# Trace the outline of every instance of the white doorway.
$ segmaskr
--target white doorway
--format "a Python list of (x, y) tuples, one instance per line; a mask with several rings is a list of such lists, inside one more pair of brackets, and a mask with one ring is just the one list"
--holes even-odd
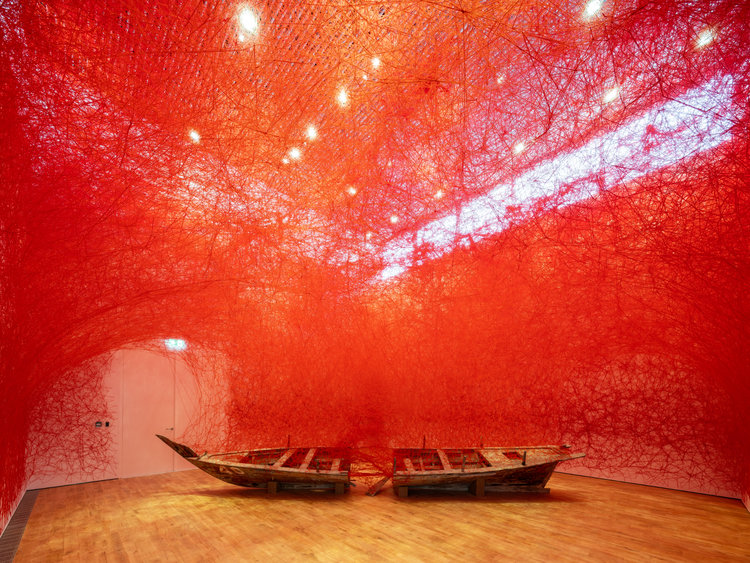
[(120, 458), (118, 477), (123, 478), (162, 473), (194, 468), (157, 438), (155, 434), (161, 434), (171, 439), (181, 435), (195, 409), (195, 403), (189, 399), (195, 397), (195, 378), (178, 354), (165, 355), (147, 350), (124, 350), (118, 353), (122, 362), (121, 393), (122, 401)]
[[(197, 410), (197, 382), (179, 353), (164, 354), (142, 349), (127, 349), (116, 352), (102, 377), (101, 397), (105, 404), (80, 406), (75, 395), (61, 397), (53, 392), (64, 393), (65, 389), (54, 389), (50, 400), (59, 400), (65, 409), (82, 410), (79, 416), (64, 416), (59, 422), (76, 421), (77, 427), (56, 427), (56, 420), (40, 421), (32, 438), (35, 466), (26, 489), (44, 488), (110, 479), (148, 475), (194, 468), (157, 438), (155, 434), (162, 434), (172, 439), (182, 436)], [(71, 443), (79, 443), (76, 453), (68, 450)], [(101, 452), (101, 444), (107, 444), (108, 452)]]

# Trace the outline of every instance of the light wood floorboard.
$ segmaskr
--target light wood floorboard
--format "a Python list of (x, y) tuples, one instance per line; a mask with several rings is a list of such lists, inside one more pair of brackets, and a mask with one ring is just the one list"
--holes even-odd
[(99, 482), (40, 491), (15, 561), (149, 562), (154, 561), (463, 561), (750, 561), (750, 515), (740, 501), (556, 473), (549, 483), (552, 493), (542, 496), (493, 494), (481, 499), (462, 493), (439, 495), (420, 493), (399, 500), (388, 487), (376, 497), (365, 497), (363, 485), (340, 497), (326, 492), (280, 492), (277, 496), (227, 485), (197, 470), (161, 475)]

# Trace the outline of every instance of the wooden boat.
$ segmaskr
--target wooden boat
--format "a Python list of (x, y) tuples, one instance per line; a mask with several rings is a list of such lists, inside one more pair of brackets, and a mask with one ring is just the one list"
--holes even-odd
[(270, 493), (275, 493), (280, 489), (304, 488), (313, 489), (332, 489), (337, 494), (343, 494), (351, 484), (350, 477), (351, 457), (348, 449), (318, 448), (284, 448), (262, 449), (198, 455), (190, 447), (175, 442), (161, 435), (156, 435), (165, 443), (187, 461), (214, 477), (231, 484), (247, 487), (265, 488)]
[(394, 449), (393, 485), (399, 497), (407, 497), (410, 488), (468, 489), (477, 496), (483, 496), (486, 490), (505, 492), (529, 492), (548, 493), (549, 489), (545, 487), (554, 469), (560, 462), (583, 457), (583, 453), (572, 453), (568, 445), (525, 447), (434, 449)]

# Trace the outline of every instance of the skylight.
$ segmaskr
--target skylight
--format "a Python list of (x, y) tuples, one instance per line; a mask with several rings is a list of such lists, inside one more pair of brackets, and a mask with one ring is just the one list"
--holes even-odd
[[(385, 247), (382, 254), (384, 267), (377, 277), (384, 280), (401, 274), (412, 265), (411, 256), (415, 246), (430, 245), (433, 259), (441, 256), (467, 240), (477, 241), (503, 231), (511, 224), (510, 209), (527, 209), (544, 198), (557, 195), (552, 206), (563, 207), (596, 196), (599, 192), (634, 180), (717, 146), (731, 138), (730, 129), (733, 123), (729, 109), (735, 82), (733, 76), (723, 76), (705, 83), (627, 123), (611, 133), (595, 138), (582, 147), (542, 163), (509, 183), (499, 185), (487, 194), (469, 201), (457, 213), (444, 216), (427, 224), (418, 230), (395, 238)], [(576, 187), (562, 193), (562, 187)]]

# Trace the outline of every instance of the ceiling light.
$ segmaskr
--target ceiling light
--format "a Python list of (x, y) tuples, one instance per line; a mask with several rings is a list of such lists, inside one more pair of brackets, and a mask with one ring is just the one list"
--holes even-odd
[(374, 69), (380, 68), (379, 67), (381, 63), (380, 59), (377, 57), (373, 57), (371, 60), (371, 64)]
[(311, 141), (316, 139), (318, 137), (318, 133), (316, 128), (312, 125), (309, 125), (306, 130), (306, 134), (307, 138)]
[(289, 158), (285, 157), (283, 158), (282, 159), (282, 163), (285, 164), (289, 164), (290, 161)]
[(613, 102), (618, 98), (619, 94), (619, 87), (614, 87), (605, 92), (603, 96), (602, 101), (607, 104)]
[(257, 16), (249, 7), (244, 7), (239, 14), (239, 23), (242, 29), (247, 32), (251, 34), (255, 34), (258, 30), (259, 26), (259, 21)]
[(512, 152), (517, 155), (522, 153), (527, 149), (526, 144), (524, 141), (520, 141), (515, 144), (512, 149)]
[(603, 0), (589, 0), (585, 7), (584, 12), (584, 19), (590, 19), (597, 15), (601, 10), (603, 6)]
[(368, 75), (365, 73), (362, 74), (362, 79), (366, 81), (367, 79), (368, 81)]
[(294, 160), (298, 160), (301, 158), (302, 154), (300, 149), (296, 147), (294, 147), (289, 150), (288, 155), (290, 159)]
[(395, 215), (395, 214), (390, 217), (390, 221), (392, 224), (396, 224), (399, 220), (398, 216)]
[(496, 80), (497, 84), (500, 85), (504, 83), (505, 79), (505, 75), (501, 73), (502, 74), (498, 74)]
[(338, 92), (336, 98), (340, 106), (346, 106), (348, 103), (349, 99), (347, 91), (343, 88), (341, 88)]
[(352, 196), (356, 195), (357, 191), (357, 189), (353, 186), (349, 186), (346, 191), (351, 196)]
[(372, 238), (373, 234), (372, 232), (368, 231), (365, 235), (366, 240), (370, 240)]
[(695, 42), (695, 49), (702, 49), (708, 46), (714, 42), (717, 38), (717, 31), (713, 28), (709, 27), (702, 30), (698, 35)]
[(437, 199), (443, 199), (441, 198), (445, 195), (444, 194), (443, 190), (439, 190), (434, 194), (434, 198)]
[(193, 129), (189, 131), (189, 136), (191, 140), (195, 143), (199, 143), (201, 138), (200, 135), (196, 130)]

